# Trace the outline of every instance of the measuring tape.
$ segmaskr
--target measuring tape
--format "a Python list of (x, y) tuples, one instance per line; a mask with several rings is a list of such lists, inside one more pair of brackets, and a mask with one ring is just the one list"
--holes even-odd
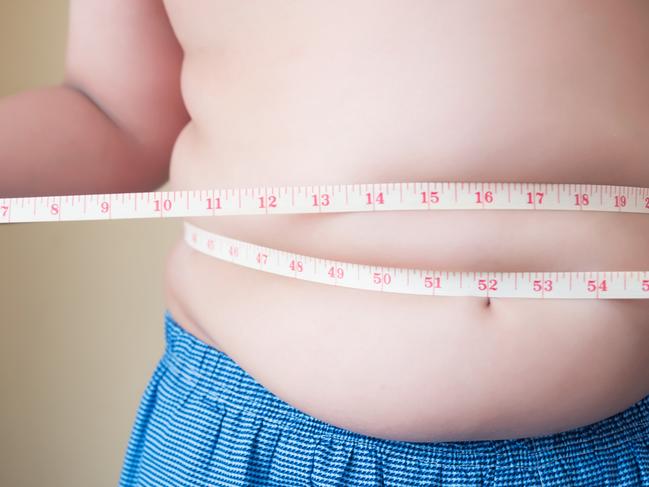
[[(649, 188), (605, 185), (540, 183), (455, 182), (396, 182), (266, 187), (56, 196), (0, 199), (0, 224), (53, 221), (105, 220), (143, 218), (196, 217), (230, 215), (259, 215), (410, 210), (468, 210), (493, 209), (541, 211), (551, 210), (649, 213)], [(543, 298), (649, 299), (649, 271), (537, 272), (457, 272), (375, 266), (335, 261), (286, 252), (210, 233), (185, 221), (184, 238), (191, 247), (205, 254), (251, 268), (298, 279), (352, 288), (409, 294), (457, 296)]]

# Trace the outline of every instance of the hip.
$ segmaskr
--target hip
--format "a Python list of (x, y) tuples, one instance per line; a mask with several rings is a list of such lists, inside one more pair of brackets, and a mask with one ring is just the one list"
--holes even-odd
[(168, 311), (165, 315), (166, 350), (143, 395), (126, 453), (120, 485), (307, 485), (517, 485), (645, 485), (649, 479), (646, 459), (649, 452), (648, 434), (649, 396), (625, 410), (595, 424), (554, 435), (508, 440), (422, 443), (386, 440), (363, 435), (325, 423), (294, 408), (263, 387), (224, 352), (204, 344), (180, 327)]

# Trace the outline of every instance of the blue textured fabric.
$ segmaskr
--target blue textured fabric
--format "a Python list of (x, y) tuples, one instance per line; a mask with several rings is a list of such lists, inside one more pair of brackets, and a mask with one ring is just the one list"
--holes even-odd
[(649, 486), (649, 396), (622, 412), (597, 423), (554, 435), (511, 440), (425, 443), (395, 441), (366, 436), (330, 425), (299, 411), (264, 388), (223, 352), (202, 342), (178, 325), (167, 310), (165, 314), (166, 349), (143, 395), (126, 453), (119, 486), (193, 486), (447, 486)]

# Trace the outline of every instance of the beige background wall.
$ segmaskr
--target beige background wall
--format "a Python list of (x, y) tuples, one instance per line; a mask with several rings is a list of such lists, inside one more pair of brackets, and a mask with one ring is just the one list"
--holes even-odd
[[(163, 351), (163, 266), (166, 255), (181, 228), (177, 218), (163, 221), (151, 220), (17, 224), (0, 226), (0, 486), (39, 487), (116, 486), (124, 453), (141, 394)], [(67, 24), (67, 0), (0, 0), (0, 97), (36, 86), (58, 83), (62, 78)]]

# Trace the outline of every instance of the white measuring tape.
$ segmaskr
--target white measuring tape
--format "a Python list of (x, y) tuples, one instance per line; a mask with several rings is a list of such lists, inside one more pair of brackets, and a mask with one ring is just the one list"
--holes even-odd
[[(602, 185), (541, 183), (430, 182), (396, 182), (268, 187), (56, 196), (0, 199), (0, 223), (218, 216), (223, 215), (258, 215), (408, 210), (447, 210), (488, 209), (594, 211), (640, 213), (649, 213), (649, 188)], [(185, 222), (184, 239), (191, 247), (208, 255), (258, 270), (309, 281), (367, 290), (423, 295), (539, 298), (649, 299), (649, 271), (537, 272), (459, 272), (388, 267), (342, 262), (291, 253), (217, 235)]]

